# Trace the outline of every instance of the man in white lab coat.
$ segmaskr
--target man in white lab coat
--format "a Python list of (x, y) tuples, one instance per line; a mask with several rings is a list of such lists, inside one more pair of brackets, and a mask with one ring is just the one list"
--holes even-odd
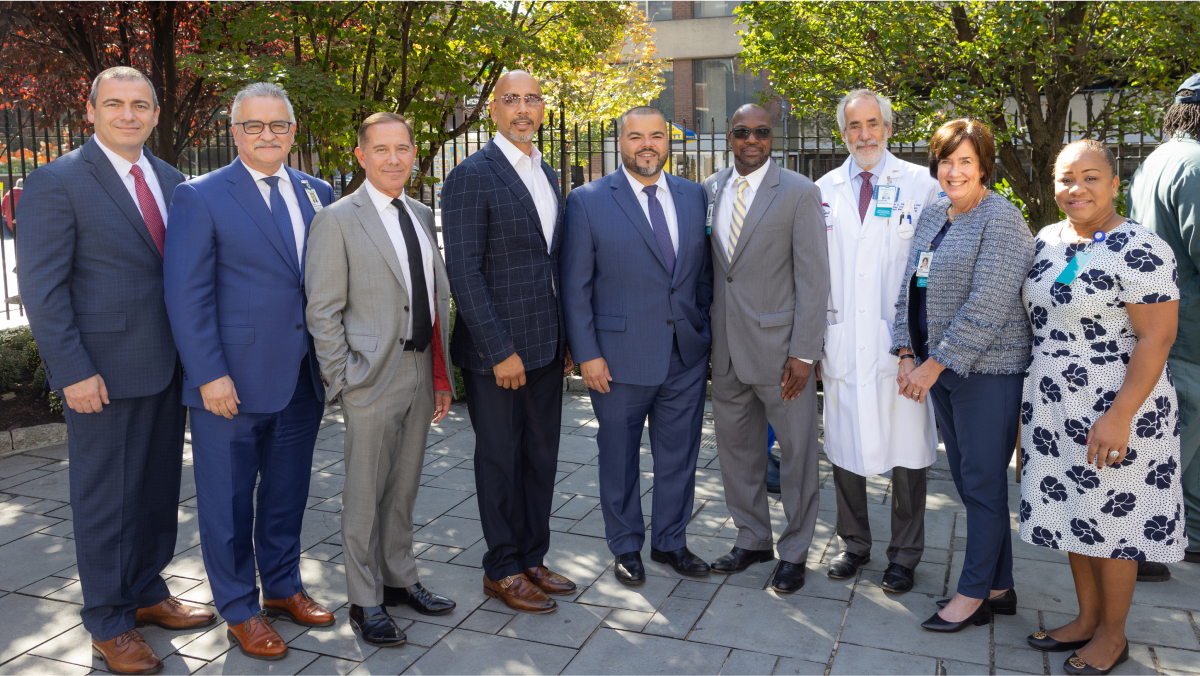
[(831, 280), (824, 357), (819, 367), (825, 394), (824, 416), (825, 450), (833, 465), (837, 499), (837, 532), (841, 551), (830, 565), (828, 576), (837, 580), (852, 577), (870, 560), (872, 540), (868, 516), (866, 478), (891, 471), (891, 537), (887, 552), (889, 562), (881, 587), (896, 594), (912, 590), (916, 566), (923, 552), (927, 469), (936, 459), (937, 436), (932, 408), (899, 395), (897, 383), (898, 359), (890, 354), (896, 305), (915, 227), (922, 209), (939, 199), (940, 187), (927, 168), (900, 160), (885, 149), (893, 127), (890, 100), (863, 88), (849, 92), (838, 105), (837, 115), (842, 137), (852, 155), (844, 164), (819, 179), (828, 240)]

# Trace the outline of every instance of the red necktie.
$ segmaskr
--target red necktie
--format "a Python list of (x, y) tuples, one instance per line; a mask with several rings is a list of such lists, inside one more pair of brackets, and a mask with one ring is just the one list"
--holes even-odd
[(165, 234), (165, 225), (153, 194), (150, 189), (139, 166), (135, 165), (130, 169), (135, 181), (135, 191), (138, 199), (140, 210), (148, 230), (161, 256), (164, 252)]
[(868, 207), (873, 195), (873, 187), (870, 181), (872, 175), (869, 171), (864, 171), (859, 174), (862, 180), (860, 191), (858, 210), (860, 215), (860, 222), (864, 222)]

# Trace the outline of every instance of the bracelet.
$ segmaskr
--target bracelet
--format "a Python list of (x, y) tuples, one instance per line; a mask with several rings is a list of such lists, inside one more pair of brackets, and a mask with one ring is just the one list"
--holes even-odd
[(911, 354), (902, 354), (904, 355), (899, 355), (899, 359), (901, 360), (906, 359), (914, 359), (915, 361), (915, 357)]

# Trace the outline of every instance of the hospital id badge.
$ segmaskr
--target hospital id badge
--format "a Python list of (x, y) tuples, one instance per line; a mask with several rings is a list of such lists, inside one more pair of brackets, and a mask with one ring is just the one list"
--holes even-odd
[(302, 181), (306, 195), (310, 201), (311, 206), (315, 212), (321, 211), (323, 207), (316, 192), (307, 181)]
[(928, 278), (935, 251), (923, 251), (919, 253), (916, 272), (917, 284), (917, 288), (926, 288), (928, 284)]
[(876, 186), (875, 191), (876, 204), (875, 217), (891, 218), (892, 210), (898, 198), (899, 188), (893, 185), (885, 185), (881, 186)]
[(712, 235), (712, 223), (714, 208), (715, 203), (710, 202), (707, 209), (705, 232), (706, 235)]
[(1078, 251), (1056, 279), (1056, 283), (1068, 285), (1072, 284), (1079, 275), (1083, 266), (1087, 265), (1093, 255), (1092, 251)]

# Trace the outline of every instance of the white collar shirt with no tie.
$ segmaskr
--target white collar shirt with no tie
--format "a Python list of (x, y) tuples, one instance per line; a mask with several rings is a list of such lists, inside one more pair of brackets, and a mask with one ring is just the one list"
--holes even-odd
[[(727, 180), (721, 189), (720, 208), (714, 216), (713, 234), (718, 237), (721, 250), (727, 254), (730, 250), (730, 238), (733, 210), (737, 195), (736, 185), (737, 179), (741, 176), (735, 167), (730, 173)], [(754, 198), (769, 168), (770, 159), (767, 163), (745, 176), (748, 185), (742, 190), (747, 214), (752, 206)]]
[[(413, 290), (411, 269), (409, 263), (407, 244), (399, 225), (399, 213), (391, 198), (375, 188), (369, 179), (365, 183), (367, 193), (383, 224), (398, 257), (406, 293), (411, 297)], [(431, 323), (436, 320), (436, 309), (434, 299), (435, 290), (433, 264), (433, 249), (425, 233), (425, 229), (411, 209), (406, 198), (400, 197), (415, 231), (421, 250), (421, 258), (425, 276), (428, 301), (431, 317)], [(413, 323), (409, 321), (403, 338), (406, 342), (412, 338)]]
[[(306, 231), (301, 209), (285, 165), (281, 165), (272, 176), (279, 176), (278, 187), (289, 212), (290, 220), (292, 224), (297, 250), (297, 261), (303, 262), (304, 258)], [(243, 165), (253, 178), (269, 210), (271, 209), (270, 193), (272, 188), (264, 179), (269, 176), (252, 168), (247, 165)]]
[(94, 136), (97, 144), (109, 160), (131, 197), (135, 205), (141, 214), (141, 205), (136, 192), (135, 180), (130, 170), (135, 164), (142, 169), (143, 176), (156, 202), (165, 228), (168, 220), (168, 214), (167, 207), (157, 175), (151, 163), (144, 153), (139, 150), (139, 160), (135, 163), (130, 162), (105, 146), (98, 138)]
[(557, 219), (558, 207), (557, 196), (549, 180), (542, 169), (542, 156), (536, 146), (531, 147), (531, 153), (527, 155), (502, 134), (496, 134), (493, 139), (514, 169), (529, 192), (535, 204), (548, 251), (552, 249), (554, 232)]
[[(678, 219), (670, 189), (665, 177), (665, 172), (660, 172), (658, 178), (653, 185), (657, 185), (656, 196), (663, 209), (673, 248), (677, 255), (679, 248)], [(627, 179), (649, 224), (654, 228), (649, 209), (649, 198), (643, 190), (645, 186), (641, 183), (630, 173), (628, 169), (622, 166), (622, 171)]]

